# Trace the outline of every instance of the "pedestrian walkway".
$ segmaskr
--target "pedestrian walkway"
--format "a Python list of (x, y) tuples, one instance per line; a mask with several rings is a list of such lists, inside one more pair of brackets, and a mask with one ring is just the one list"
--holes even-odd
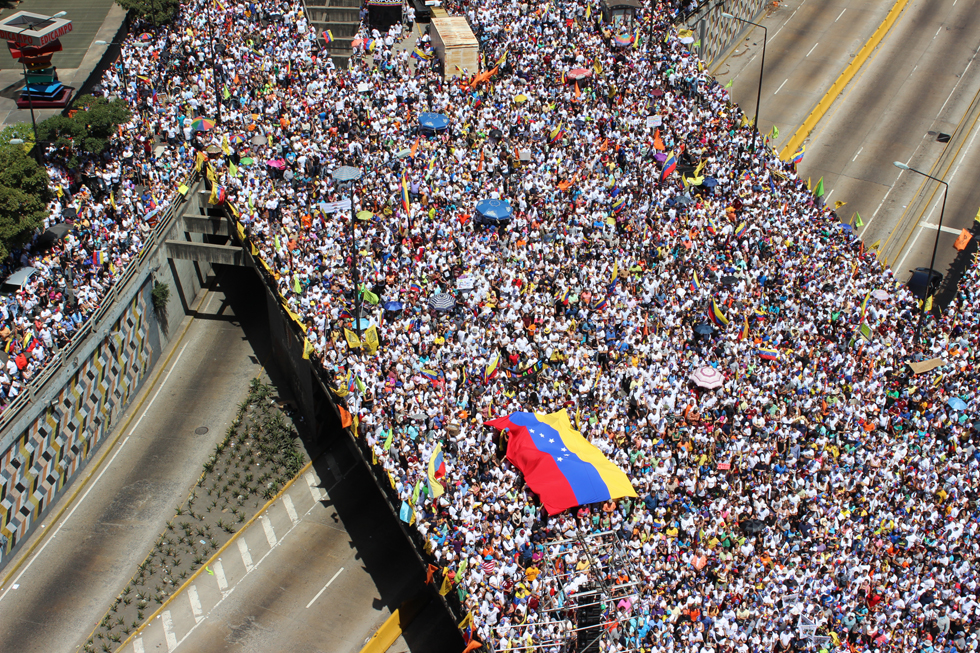
[(358, 553), (337, 516), (316, 472), (311, 469), (303, 474), (222, 551), (120, 650), (126, 653), (165, 651), (275, 650), (284, 631), (269, 622), (288, 619), (291, 643), (309, 642), (314, 646), (302, 650), (359, 651), (364, 640), (390, 615), (386, 609), (371, 609), (379, 600), (374, 583), (359, 561)]

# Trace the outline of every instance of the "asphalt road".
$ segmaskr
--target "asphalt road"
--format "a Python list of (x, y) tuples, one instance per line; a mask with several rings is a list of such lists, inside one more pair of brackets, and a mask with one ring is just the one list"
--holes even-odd
[(440, 607), (433, 587), (424, 587), (424, 573), (369, 473), (345, 436), (341, 435), (302, 477), (223, 552), (209, 574), (200, 574), (121, 653), (161, 651), (181, 653), (262, 653), (286, 650), (296, 653), (356, 653), (398, 606), (421, 591), (431, 601), (390, 649), (392, 653), (458, 653), (464, 646), (457, 629)]
[[(768, 29), (759, 123), (764, 134), (775, 125), (778, 129), (777, 145), (786, 142), (837, 77), (872, 34), (887, 14), (892, 5), (892, 0), (789, 0), (758, 22)], [(711, 71), (722, 85), (731, 82), (730, 92), (733, 99), (750, 117), (754, 115), (757, 99), (763, 39), (763, 30), (753, 27), (742, 39), (737, 48), (712, 65)]]
[[(44, 653), (74, 650), (84, 642), (116, 594), (121, 590), (199, 476), (202, 465), (229, 424), (240, 400), (246, 395), (249, 380), (261, 372), (258, 358), (244, 335), (243, 325), (227, 306), (223, 293), (214, 289), (200, 299), (186, 335), (176, 343), (176, 352), (155, 382), (142, 391), (148, 398), (137, 410), (125, 433), (86, 489), (58, 523), (46, 522), (33, 538), (52, 533), (0, 591), (0, 641), (4, 650)], [(207, 426), (207, 435), (197, 435), (194, 430)], [(128, 413), (119, 423), (125, 426)]]
[[(963, 183), (977, 170), (973, 163), (976, 125), (980, 103), (974, 104), (980, 84), (980, 64), (976, 61), (980, 38), (980, 0), (912, 0), (878, 50), (812, 133), (799, 173), (814, 180), (824, 177), (827, 203), (848, 202), (837, 213), (849, 223), (859, 214), (864, 225), (856, 230), (868, 246), (880, 240), (884, 257), (900, 281), (907, 280), (910, 268), (929, 265), (936, 229), (917, 227), (917, 223), (937, 225), (941, 195), (935, 183), (892, 166), (892, 161), (900, 161), (952, 183), (943, 226), (958, 233), (961, 227), (971, 228), (980, 203), (980, 192), (974, 192), (972, 184)], [(941, 233), (936, 268), (946, 272), (954, 261), (953, 233)], [(948, 144), (937, 141), (939, 132), (954, 136)], [(935, 194), (933, 202), (922, 202)]]
[[(942, 186), (913, 173), (902, 172), (891, 164), (897, 160), (951, 183), (939, 239), (935, 267), (948, 277), (942, 297), (948, 298), (962, 268), (976, 247), (975, 239), (964, 254), (951, 247), (963, 227), (980, 237), (980, 223), (973, 222), (980, 206), (980, 189), (968, 182), (978, 174), (976, 137), (980, 107), (980, 64), (976, 61), (980, 40), (980, 0), (911, 0), (883, 41), (809, 136), (799, 174), (814, 184), (823, 176), (827, 203), (847, 202), (837, 212), (844, 222), (864, 222), (856, 231), (868, 246), (880, 242), (881, 255), (899, 280), (906, 281), (912, 268), (930, 265), (943, 199)], [(795, 0), (783, 4), (761, 21), (770, 30), (759, 123), (764, 133), (777, 126), (776, 146), (781, 148), (894, 5), (892, 0), (869, 2), (820, 2)], [(731, 95), (751, 116), (755, 109), (762, 35), (757, 28), (747, 34), (735, 51), (715, 64), (712, 70), (721, 84), (732, 82)], [(940, 132), (952, 136), (948, 143), (938, 142)]]

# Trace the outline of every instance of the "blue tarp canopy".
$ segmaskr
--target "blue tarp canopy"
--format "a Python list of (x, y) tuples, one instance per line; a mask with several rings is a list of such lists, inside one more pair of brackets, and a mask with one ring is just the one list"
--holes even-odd
[(506, 201), (495, 199), (485, 199), (477, 203), (475, 208), (478, 215), (477, 221), (490, 224), (500, 224), (512, 217), (513, 210), (510, 205)]
[(420, 114), (418, 121), (421, 128), (428, 131), (437, 132), (444, 130), (448, 127), (449, 123), (448, 117), (442, 114), (425, 112)]

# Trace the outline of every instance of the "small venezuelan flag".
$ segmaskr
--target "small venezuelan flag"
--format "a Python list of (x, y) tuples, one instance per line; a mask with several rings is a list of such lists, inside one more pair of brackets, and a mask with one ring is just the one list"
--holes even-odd
[(728, 319), (721, 310), (716, 301), (712, 298), (711, 304), (707, 312), (708, 319), (717, 326), (723, 326), (729, 323)]
[(772, 348), (768, 348), (762, 347), (757, 350), (759, 357), (765, 360), (777, 360), (779, 357), (779, 350)]

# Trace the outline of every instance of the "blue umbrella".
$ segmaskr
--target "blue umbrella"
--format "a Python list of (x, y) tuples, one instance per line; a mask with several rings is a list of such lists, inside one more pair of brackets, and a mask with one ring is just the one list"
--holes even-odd
[(422, 129), (436, 132), (444, 130), (448, 127), (449, 123), (448, 117), (442, 114), (425, 112), (420, 114), (419, 119), (419, 124)]
[(953, 409), (959, 411), (965, 411), (968, 409), (968, 405), (963, 400), (958, 397), (952, 397), (947, 400), (947, 405)]
[(484, 222), (495, 224), (502, 222), (511, 218), (513, 210), (507, 202), (495, 199), (486, 199), (477, 203), (475, 209)]
[(702, 185), (709, 188), (714, 187), (718, 185), (718, 179), (708, 177), (703, 180)]
[(401, 302), (393, 301), (388, 301), (383, 304), (383, 307), (386, 311), (395, 312), (403, 310), (403, 305)]

